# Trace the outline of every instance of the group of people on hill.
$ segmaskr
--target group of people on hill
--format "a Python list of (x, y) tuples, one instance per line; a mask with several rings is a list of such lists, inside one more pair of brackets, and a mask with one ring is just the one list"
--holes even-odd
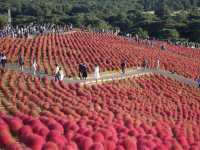
[[(25, 65), (24, 60), (24, 58), (21, 53), (18, 57), (18, 64), (21, 71), (24, 71), (24, 63)], [(36, 75), (37, 67), (37, 62), (35, 58), (34, 57), (31, 69), (33, 74)]]
[[(82, 80), (86, 80), (88, 76), (87, 68), (86, 64), (82, 63), (80, 64), (79, 65), (79, 78)], [(65, 75), (62, 69), (63, 68), (56, 64), (55, 75), (55, 81), (62, 81), (64, 79)], [(94, 66), (94, 74), (93, 78), (97, 81), (96, 82), (100, 79), (100, 69), (98, 65), (96, 63)], [(7, 59), (5, 54), (4, 53), (0, 53), (0, 67), (1, 67), (5, 68), (5, 64), (7, 63)], [(24, 69), (24, 59), (21, 53), (18, 57), (18, 64), (20, 68), (21, 71), (25, 70)], [(125, 75), (127, 65), (127, 61), (126, 60), (122, 60), (120, 66), (121, 71), (122, 75)], [(37, 67), (37, 63), (35, 58), (34, 57), (31, 69), (33, 74), (36, 75)], [(150, 68), (149, 63), (147, 58), (145, 58), (142, 65), (143, 68), (146, 69)], [(158, 58), (156, 62), (157, 64), (156, 68), (159, 69), (160, 67), (160, 61)], [(198, 78), (197, 81), (199, 88), (200, 86), (200, 78)]]
[(53, 33), (64, 32), (69, 31), (73, 29), (73, 25), (72, 24), (66, 25), (58, 25), (49, 23), (45, 24), (37, 24), (31, 23), (31, 24), (20, 26), (14, 26), (8, 25), (2, 28), (4, 29), (0, 30), (0, 37), (10, 36), (14, 38), (14, 37), (21, 38), (27, 38), (31, 35), (35, 35), (49, 33)]
[(182, 46), (192, 48), (200, 48), (200, 43), (195, 42), (191, 42), (185, 41), (187, 42), (176, 41), (178, 42), (173, 42), (173, 44)]

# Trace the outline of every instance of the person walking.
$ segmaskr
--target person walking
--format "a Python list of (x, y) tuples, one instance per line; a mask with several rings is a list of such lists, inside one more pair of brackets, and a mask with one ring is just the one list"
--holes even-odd
[(98, 65), (96, 64), (95, 63), (94, 70), (94, 78), (96, 81), (97, 82), (100, 77), (100, 70)]
[(148, 67), (148, 61), (145, 57), (144, 62), (144, 69), (147, 69)]
[(64, 73), (61, 67), (59, 67), (58, 78), (59, 76), (59, 81), (63, 81), (64, 77)]
[(4, 54), (0, 53), (0, 68), (2, 65), (2, 59), (3, 55)]
[(23, 71), (24, 61), (23, 57), (20, 53), (19, 59), (18, 57), (18, 61), (20, 68), (20, 70)]
[(86, 80), (87, 78), (87, 68), (86, 64), (83, 64), (83, 71), (82, 69), (83, 80)]
[(55, 81), (59, 80), (59, 68), (58, 64), (56, 64), (55, 77)]
[(56, 64), (55, 74), (59, 71), (59, 67), (60, 68), (58, 64)]
[(7, 61), (6, 55), (4, 54), (2, 54), (1, 61), (2, 66), (4, 69)]
[(160, 67), (160, 61), (161, 60), (157, 59), (157, 69), (161, 68)]
[(198, 87), (200, 88), (200, 76), (197, 80)]
[(79, 64), (79, 76), (82, 81), (83, 78), (83, 64)]
[(123, 75), (125, 75), (126, 62), (125, 60), (121, 62), (121, 70)]
[(37, 63), (35, 58), (34, 61), (32, 65), (33, 74), (35, 75), (37, 70)]

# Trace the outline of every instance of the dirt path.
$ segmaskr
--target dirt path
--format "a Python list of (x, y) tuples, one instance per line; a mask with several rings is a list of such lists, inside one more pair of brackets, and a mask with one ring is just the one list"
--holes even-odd
[[(157, 69), (153, 69), (135, 68), (130, 68), (126, 70), (126, 74), (124, 75), (123, 75), (118, 71), (109, 72), (105, 72), (101, 73), (101, 76), (97, 83), (106, 82), (114, 80), (119, 80), (131, 77), (154, 74), (161, 75), (168, 77), (181, 82), (188, 85), (193, 86), (198, 86), (196, 81), (193, 80), (171, 72), (165, 70)], [(66, 83), (71, 83), (90, 84), (96, 84), (96, 79), (95, 81), (92, 74), (89, 74), (87, 80), (81, 80), (76, 77), (72, 78), (67, 78), (65, 77), (63, 81)], [(18, 64), (7, 64), (6, 67), (6, 69), (14, 70), (18, 72), (21, 72), (28, 74), (33, 75), (33, 72), (28, 67), (24, 67), (24, 69), (25, 70), (21, 71), (17, 65)], [(43, 78), (41, 77), (46, 77), (51, 80), (55, 79), (54, 78), (54, 76), (52, 76), (48, 75), (43, 72), (38, 72), (37, 71), (36, 76)]]

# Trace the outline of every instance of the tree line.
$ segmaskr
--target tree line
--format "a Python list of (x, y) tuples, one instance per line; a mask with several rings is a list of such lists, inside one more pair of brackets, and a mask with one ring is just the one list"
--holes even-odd
[(7, 14), (8, 8), (11, 8), (12, 22), (15, 25), (20, 25), (27, 24), (31, 22), (44, 23), (50, 22), (59, 24), (70, 23), (77, 27), (84, 26), (90, 28), (109, 29), (116, 28), (120, 28), (122, 34), (130, 33), (138, 35), (143, 38), (150, 36), (162, 39), (173, 39), (186, 40), (200, 42), (200, 0), (124, 0), (126, 1), (118, 0), (70, 0), (0, 0), (0, 26), (4, 25), (7, 21)]

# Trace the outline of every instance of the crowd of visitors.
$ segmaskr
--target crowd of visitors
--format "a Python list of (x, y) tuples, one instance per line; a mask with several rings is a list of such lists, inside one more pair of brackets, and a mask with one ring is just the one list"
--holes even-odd
[(184, 42), (178, 41), (176, 42), (171, 43), (177, 45), (178, 45), (191, 48), (200, 48), (200, 43), (194, 42)]
[(31, 23), (31, 24), (19, 26), (14, 26), (8, 25), (4, 27), (0, 30), (0, 37), (10, 36), (14, 38), (14, 37), (21, 38), (27, 38), (31, 35), (45, 34), (48, 33), (62, 32), (66, 32), (71, 30), (73, 29), (73, 25), (72, 24), (66, 25), (58, 25), (49, 23), (45, 24), (37, 24)]
[[(65, 77), (65, 75), (62, 69), (62, 67), (57, 64), (56, 63), (55, 74), (55, 81), (63, 81)], [(86, 80), (88, 75), (87, 71), (87, 67), (86, 64), (82, 63), (80, 64), (79, 65), (79, 78), (82, 80)], [(94, 67), (94, 74), (93, 78), (97, 83), (100, 78), (100, 69), (99, 65), (95, 64)], [(4, 53), (0, 53), (0, 68), (5, 68), (7, 61), (6, 55)], [(121, 72), (123, 77), (126, 74), (127, 60), (122, 60), (120, 66)], [(22, 71), (24, 70), (24, 58), (21, 53), (20, 55), (19, 53), (18, 60), (19, 69)], [(32, 65), (31, 70), (34, 76), (35, 75), (36, 75), (37, 70), (37, 66), (38, 66), (35, 58), (34, 57)], [(153, 66), (150, 66), (150, 65), (147, 58), (145, 58), (142, 64), (142, 66), (144, 69), (145, 70), (150, 68)], [(157, 58), (155, 67), (156, 69), (160, 69), (160, 60), (161, 59)], [(196, 81), (200, 89), (200, 76)]]
[[(74, 28), (72, 24), (68, 25), (58, 25), (49, 23), (45, 24), (36, 24), (32, 23), (28, 25), (18, 26), (14, 26), (8, 25), (4, 27), (0, 31), (0, 37), (3, 37), (7, 36), (16, 37), (20, 38), (29, 37), (29, 35), (45, 34), (47, 33), (64, 32), (70, 31)], [(127, 34), (126, 36), (129, 40), (133, 40), (139, 44), (145, 44), (153, 47), (157, 40), (153, 38), (139, 39), (138, 35), (132, 36), (131, 34)], [(86, 80), (88, 75), (87, 74), (87, 68), (86, 64), (82, 63), (83, 64), (79, 64), (79, 76), (81, 80)], [(55, 78), (56, 81), (62, 81), (65, 77), (64, 73), (62, 69), (63, 68), (58, 65), (56, 65)], [(186, 42), (184, 43), (176, 42), (175, 45), (182, 45), (193, 48), (200, 48), (200, 44), (198, 43), (190, 43)], [(94, 66), (94, 78), (96, 82), (99, 80), (100, 76), (100, 69), (99, 67), (96, 63)], [(0, 66), (4, 69), (7, 62), (7, 60), (6, 56), (4, 53), (0, 53)], [(107, 32), (118, 35), (120, 31), (121, 30), (117, 30), (91, 29), (95, 32)], [(24, 69), (24, 59), (22, 55), (20, 54), (18, 58), (18, 64), (21, 71), (25, 70)], [(125, 75), (125, 72), (127, 64), (126, 60), (122, 60), (120, 66), (122, 74), (123, 75)], [(36, 75), (37, 69), (37, 63), (35, 58), (33, 62), (31, 69), (33, 74)], [(145, 69), (149, 68), (148, 59), (145, 58), (142, 67)], [(156, 67), (158, 70), (160, 67), (160, 62), (159, 57), (156, 61), (157, 64)], [(161, 44), (160, 50), (166, 50), (165, 46)], [(200, 86), (200, 78), (198, 81), (198, 85)], [(80, 29), (85, 30), (84, 26)], [(167, 42), (171, 45), (173, 43)]]

